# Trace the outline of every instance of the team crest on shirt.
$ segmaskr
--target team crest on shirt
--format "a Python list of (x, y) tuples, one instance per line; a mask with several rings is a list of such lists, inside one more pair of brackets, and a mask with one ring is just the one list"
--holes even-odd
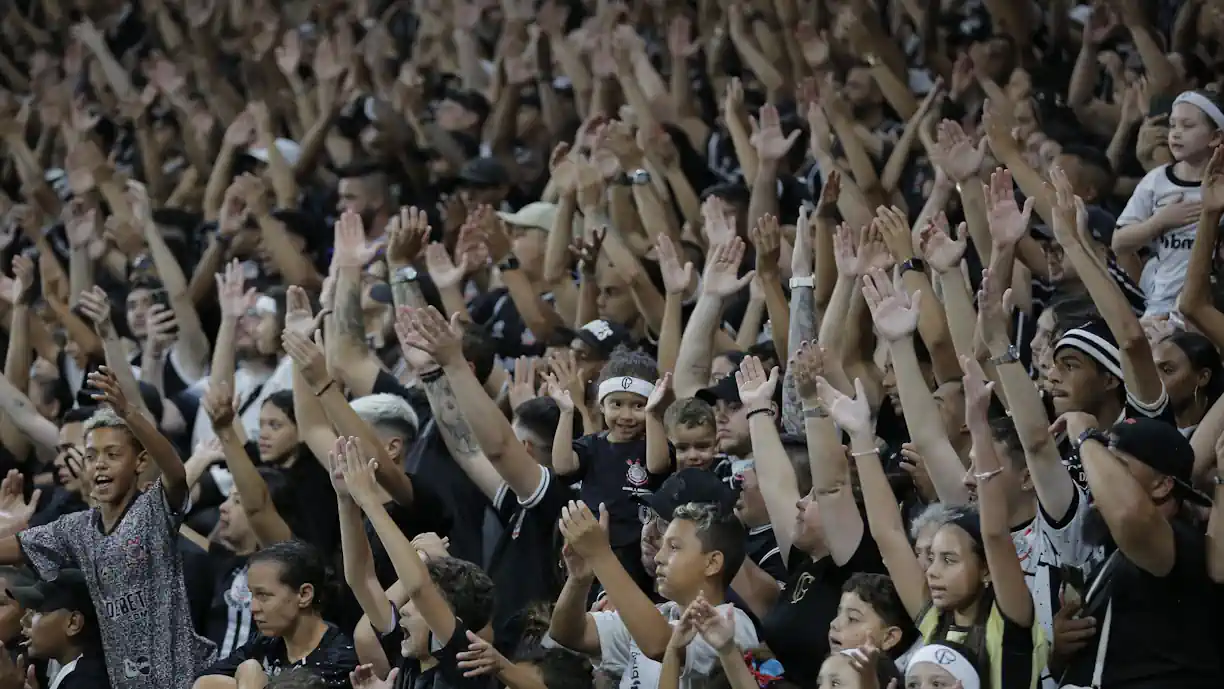
[(125, 559), (129, 567), (138, 567), (143, 565), (147, 558), (147, 554), (139, 537), (131, 537), (124, 543), (123, 548)]
[(636, 488), (640, 488), (646, 485), (649, 479), (647, 471), (642, 465), (640, 460), (635, 459), (627, 461), (628, 468), (627, 470), (626, 479), (630, 486)]

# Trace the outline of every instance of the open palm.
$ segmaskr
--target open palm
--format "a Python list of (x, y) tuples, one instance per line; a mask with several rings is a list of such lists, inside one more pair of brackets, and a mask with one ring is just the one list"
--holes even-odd
[(919, 317), (918, 298), (919, 293), (915, 293), (913, 299), (902, 287), (894, 287), (892, 280), (881, 270), (874, 270), (864, 277), (862, 290), (869, 307), (876, 329), (883, 338), (889, 341), (896, 341), (912, 335), (917, 327)]

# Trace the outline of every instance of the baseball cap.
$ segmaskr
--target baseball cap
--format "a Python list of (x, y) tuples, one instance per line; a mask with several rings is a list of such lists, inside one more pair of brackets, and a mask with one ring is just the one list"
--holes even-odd
[(478, 157), (465, 162), (459, 173), (459, 181), (461, 185), (486, 188), (509, 184), (509, 175), (504, 166), (494, 158)]
[(739, 403), (741, 402), (737, 384), (733, 373), (725, 376), (713, 385), (697, 391), (695, 396), (713, 406), (720, 400), (728, 402)]
[(77, 569), (61, 569), (54, 580), (39, 580), (30, 586), (9, 588), (6, 592), (25, 609), (43, 613), (65, 610), (80, 612), (88, 618), (95, 618), (95, 610), (83, 572)]
[(552, 203), (539, 201), (528, 204), (518, 211), (513, 213), (500, 211), (496, 214), (507, 224), (520, 227), (540, 229), (547, 231), (551, 230), (557, 211), (557, 205)]
[(1172, 424), (1154, 418), (1125, 418), (1112, 427), (1112, 449), (1127, 453), (1159, 473), (1169, 477), (1173, 480), (1175, 493), (1182, 499), (1204, 506), (1211, 506), (1211, 499), (1192, 487), (1192, 473), (1195, 459), (1192, 447), (1184, 435)]
[(652, 494), (644, 495), (640, 499), (663, 519), (670, 521), (677, 507), (690, 503), (712, 503), (719, 507), (720, 511), (728, 512), (733, 508), (737, 498), (737, 494), (712, 472), (704, 469), (688, 468), (675, 473), (666, 480), (659, 489)]
[(631, 335), (628, 329), (617, 323), (603, 319), (597, 319), (584, 325), (573, 333), (572, 339), (577, 339), (588, 345), (604, 360), (608, 360), (619, 345), (631, 345)]

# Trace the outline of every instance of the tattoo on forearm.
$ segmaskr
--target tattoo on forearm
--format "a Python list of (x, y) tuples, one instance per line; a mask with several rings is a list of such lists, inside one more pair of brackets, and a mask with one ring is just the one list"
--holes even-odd
[[(790, 310), (790, 321), (788, 331), (788, 358), (796, 352), (801, 341), (812, 341), (817, 335), (814, 290), (807, 288), (797, 288), (791, 293)], [(787, 367), (783, 380), (782, 401), (783, 401), (782, 416), (784, 430), (789, 433), (800, 434), (804, 433), (804, 425), (801, 400), (798, 395), (791, 368)]]
[(393, 303), (396, 308), (405, 306), (415, 308), (424, 308), (427, 304), (420, 287), (419, 283), (412, 281), (401, 280), (391, 282), (391, 287)]
[(346, 337), (364, 342), (366, 333), (361, 304), (361, 295), (359, 285), (354, 284), (343, 290), (338, 290), (336, 297), (337, 311), (335, 321), (338, 333)]
[(469, 457), (483, 452), (461, 408), (447, 378), (444, 376), (436, 380), (421, 383), (434, 414), (438, 429), (455, 453), (465, 457)]

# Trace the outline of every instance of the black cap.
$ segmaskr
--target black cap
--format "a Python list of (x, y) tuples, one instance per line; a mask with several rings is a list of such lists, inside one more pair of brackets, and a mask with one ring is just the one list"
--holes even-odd
[(11, 588), (7, 590), (8, 595), (26, 609), (46, 614), (58, 610), (67, 610), (81, 613), (91, 620), (95, 615), (95, 610), (83, 572), (77, 569), (61, 569), (55, 579), (39, 581), (30, 586)]
[(720, 400), (735, 403), (741, 402), (737, 384), (733, 373), (724, 377), (713, 385), (698, 391), (694, 396), (714, 406)]
[(1192, 487), (1192, 475), (1195, 458), (1193, 449), (1186, 437), (1172, 424), (1151, 418), (1127, 418), (1114, 425), (1111, 431), (1113, 438), (1112, 449), (1128, 454), (1174, 481), (1174, 491), (1180, 498), (1205, 506), (1210, 506), (1212, 500)]
[(723, 512), (729, 513), (733, 508), (737, 498), (736, 493), (711, 471), (697, 468), (688, 468), (675, 473), (667, 479), (656, 492), (641, 497), (642, 502), (654, 510), (662, 519), (670, 521), (677, 507), (690, 503), (715, 504)]
[(482, 123), (488, 117), (491, 112), (491, 106), (489, 102), (482, 94), (477, 91), (469, 89), (468, 90), (452, 89), (446, 91), (443, 99), (452, 101), (476, 115)]
[(632, 339), (630, 331), (620, 324), (603, 319), (597, 319), (586, 324), (574, 332), (571, 339), (577, 339), (588, 345), (600, 355), (601, 360), (608, 360), (617, 347), (621, 345), (630, 346)]
[(459, 181), (461, 185), (485, 188), (507, 185), (510, 181), (509, 175), (503, 165), (494, 158), (479, 157), (467, 161), (462, 167), (459, 173)]

